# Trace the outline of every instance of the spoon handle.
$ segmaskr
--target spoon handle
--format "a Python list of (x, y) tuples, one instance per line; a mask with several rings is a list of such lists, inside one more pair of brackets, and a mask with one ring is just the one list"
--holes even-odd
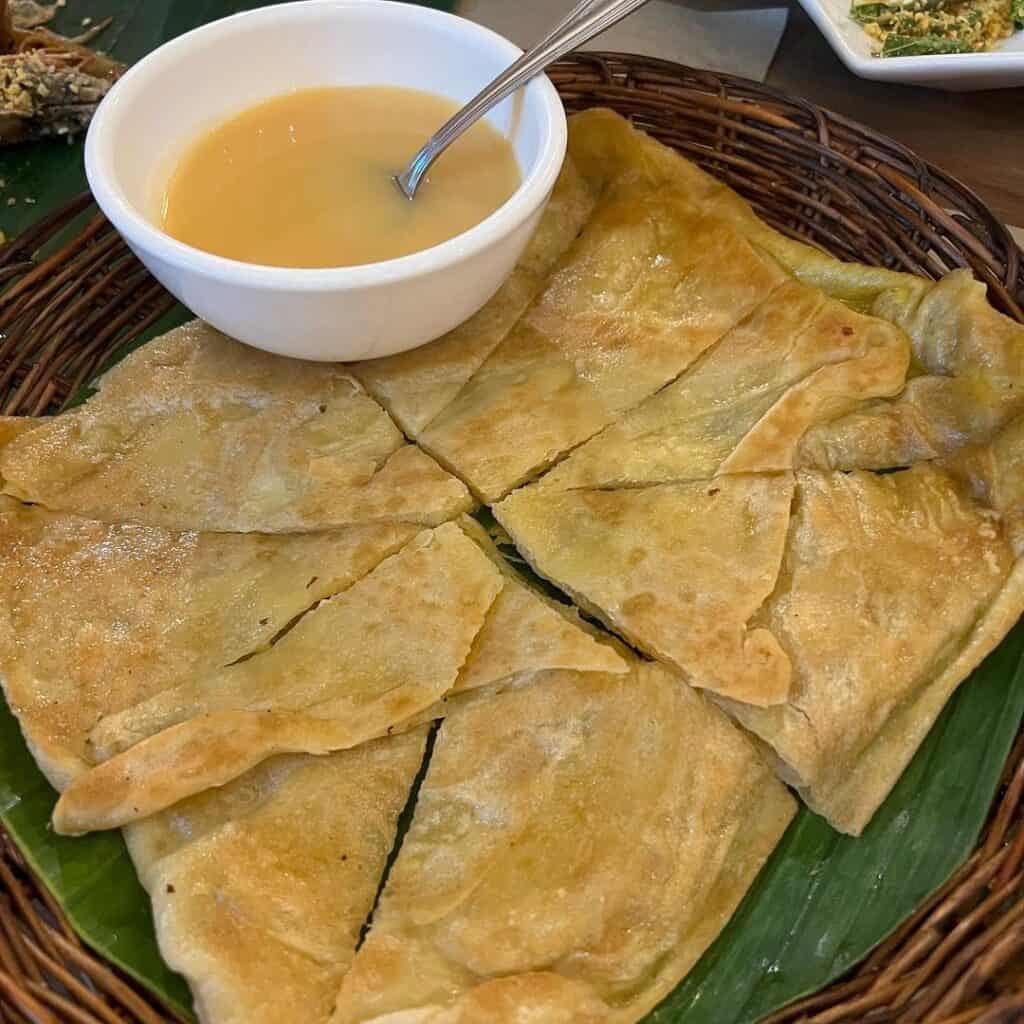
[(644, 4), (647, 0), (581, 0), (548, 35), (519, 58), (471, 100), (440, 128), (415, 155), (406, 169), (394, 179), (408, 199), (413, 199), (423, 177), (440, 154), (482, 116), (540, 72), (549, 64), (584, 44)]

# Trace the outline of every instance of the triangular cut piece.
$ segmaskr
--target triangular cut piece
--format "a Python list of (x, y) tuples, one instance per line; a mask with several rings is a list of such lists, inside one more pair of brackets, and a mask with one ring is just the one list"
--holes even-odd
[(672, 192), (616, 187), (602, 200), (583, 233), (559, 264), (541, 295), (449, 406), (421, 433), (421, 444), (468, 483), (485, 501), (493, 501), (543, 470), (570, 449), (584, 441), (677, 376), (784, 281), (785, 275), (720, 221), (699, 216), (685, 199)]
[(226, 783), (267, 758), (280, 753), (323, 754), (381, 737), (441, 698), (453, 685), (503, 581), (500, 573), (474, 543), (453, 523), (419, 536), (353, 586), (307, 614), (269, 650), (211, 675), (191, 678), (137, 706), (101, 721), (91, 735), (98, 754), (117, 754), (70, 785), (57, 805), (53, 820), (59, 832), (78, 832), (113, 827), (147, 816), (204, 789)]
[(23, 500), (108, 521), (134, 521), (176, 529), (223, 531), (296, 532), (369, 521), (404, 521), (434, 526), (472, 507), (467, 490), (421, 451), (405, 443), (402, 434), (353, 377), (335, 365), (308, 363), (270, 355), (236, 343), (198, 321), (143, 346), (100, 379), (98, 393), (79, 409), (38, 423), (0, 451), (0, 476), (8, 493)]
[(25, 505), (0, 496), (0, 681), (35, 757), (52, 783), (60, 790), (97, 760), (88, 735), (100, 719), (124, 711), (188, 677), (203, 677), (269, 645), (276, 634), (312, 605), (349, 587), (418, 534), (418, 527), (402, 524), (376, 524), (298, 535), (180, 533), (143, 525), (114, 525)]
[(905, 330), (912, 342), (915, 359), (924, 373), (910, 380), (904, 392), (891, 401), (877, 401), (808, 433), (801, 455), (801, 464), (821, 468), (890, 468), (950, 455), (965, 443), (985, 443), (1013, 419), (1024, 413), (1024, 327), (993, 309), (987, 301), (985, 287), (965, 270), (952, 272), (936, 284), (906, 276), (877, 296), (871, 311)]
[(583, 620), (575, 607), (558, 602), (528, 585), (504, 557), (485, 529), (469, 516), (461, 518), (460, 524), (504, 575), (504, 587), (492, 607), (452, 692), (461, 692), (510, 681), (523, 682), (542, 672), (562, 669), (587, 672), (626, 672), (633, 656), (627, 649), (597, 627)]
[(544, 484), (555, 488), (632, 486), (637, 484), (706, 479), (717, 473), (790, 470), (799, 441), (811, 425), (832, 420), (865, 399), (897, 393), (904, 385), (910, 348), (904, 333), (888, 323), (861, 315), (816, 290), (794, 281), (783, 284), (682, 376), (580, 447), (542, 479)]
[(707, 701), (660, 666), (642, 665), (629, 675), (557, 673), (540, 683), (464, 702), (449, 714), (440, 730), (411, 824), (374, 916), (370, 932), (342, 983), (332, 1024), (411, 1019), (433, 1022), (520, 1019), (528, 1007), (530, 1019), (561, 1021), (637, 1021), (680, 981), (719, 932), (782, 835), (796, 806), (749, 740)]
[(691, 683), (759, 705), (785, 701), (791, 677), (788, 659), (768, 629), (749, 626), (750, 620), (773, 590), (781, 562), (789, 519), (793, 485), (792, 474), (727, 475), (713, 480), (616, 490), (586, 489), (554, 491), (540, 484), (517, 491), (495, 508), (495, 514), (535, 570), (570, 594), (574, 600), (640, 649), (677, 667)]
[(504, 584), (494, 602), (453, 687), (440, 701), (409, 720), (409, 727), (442, 718), (465, 699), (473, 699), (483, 691), (492, 693), (508, 688), (531, 684), (553, 672), (568, 670), (583, 672), (626, 673), (635, 659), (625, 646), (595, 626), (583, 620), (575, 608), (555, 601), (531, 587), (509, 565), (480, 524), (464, 516), (460, 524), (503, 574)]
[(508, 681), (523, 682), (542, 672), (561, 669), (589, 672), (626, 672), (627, 662), (610, 643), (602, 642), (586, 628), (576, 612), (542, 597), (523, 584), (509, 578), (495, 601), (452, 693), (457, 693)]
[(597, 188), (584, 180), (572, 162), (574, 119), (570, 119), (569, 154), (537, 231), (510, 277), (491, 300), (474, 316), (442, 338), (414, 350), (389, 357), (353, 364), (350, 369), (410, 437), (416, 437), (456, 396), (458, 392), (511, 329), (541, 289), (552, 268), (581, 230), (597, 201)]
[(787, 704), (776, 708), (756, 708), (728, 702), (728, 710), (776, 751), (784, 777), (798, 787), (807, 803), (840, 830), (858, 835), (891, 789), (956, 687), (1003, 638), (1024, 610), (1024, 575), (997, 516), (975, 505), (964, 490), (934, 466), (926, 465), (887, 475), (801, 472), (783, 567), (776, 590), (755, 621), (778, 639), (793, 666), (793, 684)]
[(183, 974), (194, 992), (196, 1013), (205, 1024), (278, 1024), (299, 1014), (304, 1024), (327, 1024), (340, 982), (353, 958), (360, 930), (370, 911), (396, 834), (397, 822), (422, 761), (426, 733), (422, 730), (320, 758), (298, 755), (272, 759), (221, 789), (208, 791), (125, 830), (137, 870), (152, 899), (157, 937), (167, 965)]

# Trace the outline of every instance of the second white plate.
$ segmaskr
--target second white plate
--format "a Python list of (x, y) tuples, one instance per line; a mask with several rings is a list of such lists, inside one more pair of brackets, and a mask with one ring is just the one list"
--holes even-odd
[(863, 78), (933, 87), (953, 91), (966, 91), (1024, 86), (1024, 31), (1018, 31), (994, 51), (979, 53), (936, 55), (890, 58), (880, 58), (873, 55), (871, 40), (860, 25), (849, 16), (850, 0), (800, 0), (801, 4), (822, 32), (844, 64), (855, 74)]

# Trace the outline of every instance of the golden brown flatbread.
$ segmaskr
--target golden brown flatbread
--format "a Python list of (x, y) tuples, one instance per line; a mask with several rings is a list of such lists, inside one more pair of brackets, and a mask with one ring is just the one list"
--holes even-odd
[(574, 161), (585, 176), (600, 177), (603, 166), (613, 165), (618, 180), (670, 188), (686, 196), (699, 211), (724, 220), (759, 251), (776, 262), (797, 279), (866, 313), (881, 292), (916, 278), (886, 269), (842, 262), (816, 248), (782, 234), (757, 216), (750, 204), (735, 191), (671, 149), (630, 125), (620, 115), (608, 109), (593, 109), (574, 116), (585, 120), (578, 130), (580, 136), (574, 151)]
[(188, 677), (207, 675), (265, 647), (295, 617), (322, 600), (346, 589), (418, 534), (415, 525), (375, 524), (301, 535), (179, 533), (143, 525), (113, 525), (23, 504), (0, 496), (0, 682), (37, 761), (54, 786), (61, 789), (97, 761), (88, 735), (100, 719), (124, 711)]
[(502, 583), (501, 575), (479, 548), (453, 523), (420, 535), (342, 593), (318, 605), (266, 651), (207, 676), (191, 677), (145, 702), (102, 720), (91, 735), (97, 755), (111, 758), (71, 783), (54, 811), (54, 827), (61, 833), (75, 833), (119, 826), (157, 812), (206, 788), (225, 784), (266, 759), (281, 753), (322, 754), (355, 746), (385, 734), (440, 699), (453, 685)]
[(669, 189), (684, 197), (700, 212), (722, 219), (763, 254), (780, 265), (796, 279), (860, 311), (869, 312), (881, 293), (921, 282), (921, 278), (887, 269), (842, 261), (806, 243), (788, 237), (761, 219), (748, 202), (731, 188), (673, 150), (635, 127), (611, 109), (593, 108), (571, 116), (573, 162), (583, 177), (600, 189), (612, 184)]
[(867, 399), (896, 393), (903, 388), (909, 357), (909, 343), (902, 332), (886, 322), (860, 315), (816, 290), (791, 280), (778, 288), (683, 375), (586, 443), (541, 479), (544, 488), (616, 487), (707, 479), (718, 473), (791, 470), (800, 439), (814, 423), (828, 422)]
[(419, 348), (393, 356), (354, 364), (349, 368), (409, 436), (416, 437), (454, 399), (462, 387), (510, 330), (544, 285), (550, 271), (581, 230), (597, 200), (599, 184), (586, 182), (576, 169), (572, 159), (575, 119), (570, 120), (569, 153), (539, 227), (515, 269), (493, 298), (478, 313), (445, 336)]
[(935, 282), (912, 278), (882, 292), (872, 306), (876, 315), (892, 321), (906, 331), (914, 346), (914, 353), (922, 368), (930, 373), (945, 375), (985, 375), (995, 385), (1007, 386), (1024, 376), (1024, 326), (999, 313), (988, 304), (985, 287), (966, 270), (958, 270)]
[(965, 443), (985, 443), (1013, 419), (1024, 414), (1024, 327), (992, 309), (986, 299), (986, 289), (967, 270), (953, 272), (936, 284), (914, 278), (905, 278), (876, 296), (872, 311), (905, 330), (912, 342), (918, 374), (908, 381), (905, 391), (893, 400), (873, 402), (809, 433), (802, 446), (800, 463), (814, 467), (885, 469), (950, 455)]
[(453, 689), (453, 694), (509, 681), (521, 682), (534, 678), (537, 674), (557, 669), (581, 671), (626, 672), (626, 662), (610, 643), (600, 641), (586, 629), (575, 611), (558, 605), (541, 597), (523, 585), (509, 579), (495, 600)]
[(591, 108), (573, 115), (570, 119), (570, 146), (574, 163), (581, 176), (601, 191), (611, 188), (630, 190), (667, 189), (688, 200), (694, 207), (707, 208), (722, 194), (736, 194), (645, 132), (637, 129), (618, 113), (606, 108)]
[[(4, 449), (17, 438), (33, 429), (48, 422), (45, 418), (0, 416), (0, 459)], [(6, 493), (6, 484), (0, 471), (0, 494)]]
[(491, 1024), (496, 1021), (538, 1020), (548, 1024), (603, 1024), (610, 1019), (609, 1009), (582, 984), (552, 973), (527, 973), (492, 980), (476, 986), (448, 1005), (419, 1008), (413, 1012), (416, 1024)]
[(196, 675), (137, 704), (102, 718), (89, 735), (90, 750), (103, 764), (75, 785), (57, 811), (60, 827), (91, 828), (117, 820), (133, 820), (236, 773), (290, 744), (314, 754), (429, 721), (448, 713), (448, 698), (470, 690), (523, 685), (554, 669), (626, 673), (628, 661), (610, 640), (582, 622), (576, 613), (532, 591), (501, 565), (497, 553), (481, 551), (480, 531), (467, 525), (472, 542), (453, 523), (420, 537), (341, 594), (308, 614), (271, 648), (220, 671)]
[(323, 757), (287, 756), (269, 760), (226, 786), (203, 793), (126, 829), (129, 849), (141, 879), (152, 899), (157, 936), (165, 963), (185, 976), (194, 994), (196, 1011), (202, 1024), (276, 1024), (300, 1018), (303, 1024), (327, 1024), (343, 974), (350, 965), (361, 929), (370, 912), (396, 833), (397, 821), (422, 761), (426, 732), (422, 730)]
[(47, 422), (46, 418), (39, 418), (24, 416), (0, 416), (0, 451), (19, 436)]
[(558, 669), (588, 672), (627, 672), (633, 655), (612, 637), (581, 618), (576, 608), (556, 601), (526, 583), (500, 552), (490, 536), (478, 522), (467, 516), (460, 519), (460, 526), (477, 544), (503, 574), (504, 586), (495, 601), (452, 690), (452, 694), (507, 683), (530, 681), (540, 673)]
[(51, 508), (112, 522), (134, 521), (178, 530), (300, 532), (362, 522), (409, 522), (433, 526), (466, 511), (472, 503), (465, 488), (421, 451), (409, 445), (384, 412), (341, 367), (287, 359), (250, 349), (196, 321), (145, 345), (101, 378), (98, 393), (79, 409), (44, 421), (0, 449), (0, 474), (7, 494)]
[(947, 474), (927, 464), (892, 474), (799, 472), (792, 525), (778, 585), (754, 620), (778, 639), (793, 668), (793, 685), (788, 701), (779, 708), (758, 708), (729, 701), (728, 711), (775, 750), (783, 776), (797, 787), (808, 805), (844, 832), (858, 835), (891, 789), (956, 687), (1001, 640), (1024, 610), (1024, 576), (1002, 524), (994, 514), (978, 506)]
[(555, 673), (532, 685), (459, 703), (442, 724), (411, 823), (365, 941), (342, 983), (332, 1024), (408, 1019), (436, 1022), (512, 1019), (636, 1021), (678, 983), (720, 931), (781, 836), (796, 806), (750, 742), (699, 695), (659, 666), (641, 665), (630, 675)]
[(693, 684), (761, 706), (785, 701), (791, 676), (788, 658), (769, 631), (748, 624), (775, 586), (787, 534), (793, 490), (792, 474), (730, 474), (712, 480), (612, 489), (580, 487), (558, 490), (538, 484), (516, 491), (493, 510), (536, 572), (563, 588), (580, 605), (640, 649), (675, 666)]
[(979, 502), (999, 513), (1018, 557), (1024, 556), (1024, 416), (1012, 421), (998, 433), (991, 442), (970, 444), (959, 449), (954, 455), (940, 463), (949, 473), (966, 484)]
[(787, 237), (758, 217), (746, 199), (696, 165), (642, 131), (634, 128), (620, 115), (608, 109), (594, 108), (572, 116), (575, 130), (573, 161), (586, 179), (600, 183), (612, 181), (635, 186), (668, 188), (687, 198), (691, 204), (705, 214), (722, 219), (761, 252), (799, 280), (865, 313), (882, 292), (920, 279), (883, 268), (843, 262), (803, 242)]
[(688, 201), (670, 192), (617, 188), (604, 197), (580, 237), (556, 267), (543, 292), (455, 398), (419, 436), (419, 442), (488, 502), (498, 499), (674, 379), (784, 281), (784, 274), (720, 221), (694, 214)]

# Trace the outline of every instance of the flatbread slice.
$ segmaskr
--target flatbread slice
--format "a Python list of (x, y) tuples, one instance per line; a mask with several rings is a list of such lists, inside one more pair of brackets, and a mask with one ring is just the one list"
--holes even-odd
[(299, 1014), (304, 1024), (327, 1024), (341, 979), (351, 962), (361, 929), (369, 914), (395, 838), (397, 822), (422, 761), (426, 732), (422, 730), (319, 758), (299, 755), (271, 759), (221, 789), (211, 790), (126, 829), (127, 843), (139, 874), (152, 899), (157, 936), (165, 963), (185, 976), (194, 994), (196, 1012), (202, 1024), (278, 1024)]
[(41, 417), (15, 416), (0, 416), (0, 451), (19, 436), (47, 422), (47, 418)]
[(912, 340), (916, 358), (927, 372), (935, 374), (967, 375), (973, 373), (984, 374), (995, 384), (1007, 385), (1024, 377), (1024, 326), (999, 313), (987, 302), (987, 288), (966, 270), (958, 270), (947, 275), (937, 283), (913, 277), (881, 293), (873, 306), (875, 314), (900, 326)]
[(895, 394), (903, 388), (909, 359), (909, 344), (903, 332), (886, 322), (859, 314), (815, 289), (791, 280), (778, 288), (683, 375), (588, 441), (542, 479), (543, 486), (558, 489), (578, 487), (613, 487), (711, 478), (718, 473), (791, 470), (800, 439), (813, 424), (832, 420), (867, 399)]
[(986, 288), (965, 270), (950, 273), (937, 284), (910, 277), (877, 295), (872, 311), (902, 328), (910, 338), (919, 374), (909, 381), (904, 392), (892, 400), (871, 403), (809, 433), (802, 445), (800, 464), (822, 468), (891, 468), (950, 455), (966, 443), (986, 443), (1005, 425), (1024, 413), (1024, 327), (993, 309), (986, 300)]
[[(704, 699), (661, 667), (642, 664), (630, 675), (556, 673), (544, 682), (465, 702), (452, 711), (441, 726), (411, 824), (374, 916), (370, 932), (342, 983), (332, 1024), (413, 1019), (435, 1022), (511, 1019), (637, 1021), (679, 982), (722, 928), (789, 823), (796, 805), (750, 742)], [(509, 1005), (528, 1008), (508, 1018), (499, 1011)]]
[(609, 1020), (609, 1009), (584, 985), (554, 973), (526, 973), (491, 980), (475, 986), (448, 1005), (418, 1008), (404, 1018), (415, 1020), (416, 1024), (491, 1024), (496, 1021), (540, 1020), (547, 1024), (602, 1024)]
[(751, 619), (773, 590), (782, 560), (793, 492), (793, 474), (731, 474), (713, 480), (622, 489), (576, 488), (562, 491), (536, 484), (517, 491), (493, 509), (496, 516), (535, 570), (570, 594), (574, 601), (645, 652), (674, 666), (694, 685), (759, 705), (781, 703), (788, 694), (791, 673), (787, 656), (768, 629), (750, 626)]
[(1024, 610), (1024, 574), (998, 516), (978, 506), (950, 477), (932, 465), (891, 474), (799, 472), (794, 514), (778, 585), (755, 620), (774, 635), (789, 657), (793, 670), (792, 694), (782, 707), (759, 708), (728, 702), (728, 711), (775, 750), (783, 777), (797, 786), (806, 803), (841, 831), (858, 835), (893, 786), (956, 687), (1002, 639)]
[(324, 754), (378, 738), (434, 703), (452, 687), (503, 581), (493, 564), (455, 524), (446, 524), (415, 539), (343, 593), (320, 604), (266, 651), (213, 674), (187, 680), (145, 702), (101, 721), (90, 737), (99, 756), (116, 755), (70, 784), (54, 811), (54, 826), (59, 832), (74, 833), (119, 826), (146, 816), (211, 787), (225, 784), (271, 756), (283, 753)]
[(868, 311), (879, 293), (916, 278), (886, 269), (841, 261), (809, 245), (782, 234), (759, 217), (747, 201), (731, 188), (670, 148), (630, 125), (622, 116), (608, 109), (592, 109), (575, 116), (586, 121), (578, 128), (579, 140), (574, 150), (574, 159), (580, 171), (591, 178), (607, 174), (605, 167), (614, 166), (617, 179), (671, 188), (687, 196), (695, 208), (726, 221), (749, 242), (799, 280), (862, 311)]
[(112, 522), (131, 521), (181, 530), (284, 532), (308, 531), (361, 522), (408, 522), (433, 526), (466, 511), (472, 503), (466, 489), (424, 453), (406, 443), (399, 430), (352, 376), (337, 366), (286, 359), (245, 347), (197, 321), (146, 344), (102, 377), (97, 394), (77, 410), (48, 419), (10, 442), (0, 452), (0, 474), (7, 494), (51, 508)]
[(1024, 417), (1020, 417), (1005, 426), (991, 442), (966, 445), (940, 464), (952, 475), (966, 484), (981, 503), (999, 513), (1018, 557), (1024, 556)]
[(758, 250), (800, 281), (860, 311), (868, 312), (883, 292), (920, 282), (920, 278), (884, 268), (845, 262), (786, 235), (762, 220), (742, 196), (693, 162), (632, 125), (619, 114), (609, 109), (591, 108), (569, 119), (574, 130), (572, 153), (575, 165), (583, 177), (603, 187), (612, 182), (635, 186), (668, 188), (687, 198), (696, 210), (724, 220)]
[(588, 672), (627, 672), (627, 661), (610, 643), (602, 642), (586, 629), (575, 610), (559, 606), (510, 578), (505, 583), (493, 605), (451, 693), (455, 694), (510, 681), (519, 683), (533, 679), (540, 673), (560, 669)]
[(635, 659), (632, 653), (612, 637), (582, 619), (575, 607), (559, 603), (524, 583), (518, 573), (514, 572), (480, 526), (466, 517), (461, 526), (481, 547), (503, 574), (505, 583), (493, 604), (454, 685), (439, 701), (408, 720), (404, 728), (443, 718), (460, 702), (484, 691), (494, 693), (508, 688), (532, 684), (547, 677), (548, 673), (566, 670), (581, 672), (627, 673)]
[[(620, 114), (607, 108), (591, 108), (570, 117), (572, 154), (575, 165), (584, 178), (604, 189), (610, 187), (668, 189), (687, 199), (694, 207), (709, 210), (724, 196), (734, 196), (739, 203), (745, 205), (737, 194), (643, 130), (639, 130)], [(735, 216), (726, 208), (726, 213), (736, 220)]]
[(633, 126), (620, 115), (608, 109), (593, 108), (575, 115), (574, 163), (587, 179), (602, 182), (613, 181), (672, 189), (684, 196), (701, 212), (725, 220), (751, 244), (799, 280), (866, 313), (882, 292), (918, 280), (910, 275), (876, 267), (844, 262), (807, 244), (788, 237), (766, 223), (737, 192), (673, 150)]
[(572, 159), (575, 119), (570, 119), (569, 153), (537, 231), (515, 269), (493, 298), (474, 316), (442, 338), (414, 350), (389, 357), (352, 364), (349, 369), (375, 398), (380, 401), (406, 434), (415, 438), (455, 398), (458, 392), (511, 329), (542, 288), (552, 268), (579, 233), (593, 209), (598, 197), (598, 183), (588, 183), (578, 172)]
[[(48, 419), (23, 416), (0, 416), (0, 457), (5, 448), (19, 437), (41, 425), (46, 424)], [(6, 484), (0, 472), (0, 494), (6, 493)]]
[(487, 502), (497, 500), (673, 380), (786, 279), (775, 263), (763, 259), (722, 221), (695, 215), (689, 201), (668, 190), (610, 189), (581, 235), (559, 263), (542, 294), (456, 397), (419, 437), (419, 442)]
[(62, 789), (98, 760), (88, 735), (99, 720), (127, 709), (192, 676), (204, 676), (264, 647), (295, 618), (317, 602), (343, 591), (416, 536), (416, 526), (384, 523), (299, 535), (179, 533), (149, 526), (104, 523), (0, 498), (0, 682), (36, 760), (55, 788)]
[(529, 585), (504, 557), (486, 530), (469, 516), (460, 519), (460, 526), (479, 546), (503, 575), (504, 586), (495, 601), (452, 690), (453, 694), (509, 682), (521, 683), (532, 680), (540, 673), (560, 669), (584, 672), (627, 672), (633, 659), (633, 654), (613, 637), (582, 619), (576, 607), (555, 600)]

